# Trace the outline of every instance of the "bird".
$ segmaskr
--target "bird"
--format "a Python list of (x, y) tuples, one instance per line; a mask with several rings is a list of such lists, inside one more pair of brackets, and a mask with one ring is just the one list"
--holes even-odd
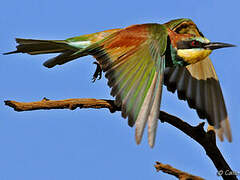
[(135, 139), (137, 144), (140, 144), (144, 131), (147, 126), (148, 136), (148, 142), (150, 147), (154, 147), (160, 109), (162, 89), (163, 85), (166, 85), (168, 90), (173, 93), (177, 91), (179, 100), (187, 100), (189, 107), (196, 110), (199, 118), (207, 120), (209, 126), (213, 128), (221, 141), (226, 137), (231, 142), (232, 138), (229, 120), (222, 92), (219, 81), (212, 63), (209, 57), (213, 50), (236, 46), (228, 43), (212, 42), (206, 38), (191, 19), (183, 18), (179, 19), (175, 19), (163, 24), (155, 23), (151, 23), (132, 25), (125, 28), (120, 28), (107, 30), (85, 35), (69, 38), (65, 40), (41, 40), (16, 38), (17, 46), (15, 51), (8, 52), (3, 54), (26, 53), (32, 55), (55, 53), (60, 53), (59, 55), (44, 62), (44, 67), (51, 68), (57, 65), (61, 65), (84, 56), (91, 55), (96, 59), (97, 68), (92, 80), (95, 81), (97, 77), (101, 78), (102, 70), (108, 80), (108, 85), (111, 89), (111, 95), (115, 97), (114, 104), (121, 108), (121, 114), (123, 118), (128, 118), (128, 125), (132, 127), (135, 126)]

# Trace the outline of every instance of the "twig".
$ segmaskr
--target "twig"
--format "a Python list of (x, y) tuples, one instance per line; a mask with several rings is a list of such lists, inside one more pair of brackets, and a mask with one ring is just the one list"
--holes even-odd
[[(214, 131), (205, 132), (203, 128), (204, 124), (205, 123), (201, 123), (195, 127), (190, 125), (179, 118), (169, 114), (161, 110), (159, 118), (162, 122), (166, 122), (177, 128), (193, 139), (201, 145), (205, 150), (208, 156), (212, 161), (220, 174), (224, 180), (237, 180), (236, 175), (228, 175), (224, 172), (233, 172), (225, 160), (218, 148), (216, 144), (216, 140)], [(120, 111), (121, 109), (115, 105), (113, 100), (95, 99), (77, 99), (55, 100), (49, 100), (45, 98), (41, 101), (35, 102), (23, 102), (9, 101), (5, 101), (5, 105), (12, 107), (16, 111), (27, 111), (45, 109), (69, 109), (73, 110), (77, 108), (77, 107), (82, 108), (108, 108), (111, 112)]]
[(174, 168), (171, 166), (167, 164), (163, 164), (159, 162), (156, 162), (156, 163), (155, 167), (157, 171), (161, 171), (165, 173), (170, 174), (176, 177), (180, 180), (204, 180), (204, 179), (198, 176), (195, 176), (190, 174), (186, 172), (184, 172), (175, 168)]
[(120, 111), (121, 110), (119, 107), (115, 106), (113, 101), (111, 100), (97, 99), (87, 98), (75, 99), (55, 100), (50, 100), (46, 98), (43, 98), (43, 100), (34, 102), (25, 102), (9, 101), (11, 100), (4, 101), (6, 105), (12, 107), (16, 111), (26, 111), (39, 110), (46, 109), (44, 110), (57, 109), (66, 109), (75, 110), (77, 107), (82, 108), (94, 108), (98, 109), (103, 108), (108, 108), (112, 113), (116, 111)]

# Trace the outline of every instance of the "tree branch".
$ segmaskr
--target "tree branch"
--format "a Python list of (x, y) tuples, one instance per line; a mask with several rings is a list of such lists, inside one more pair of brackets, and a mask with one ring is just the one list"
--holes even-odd
[(165, 113), (160, 113), (160, 117), (161, 121), (166, 122), (177, 128), (186, 134), (197, 142), (204, 148), (207, 155), (212, 161), (217, 169), (218, 171), (217, 175), (221, 175), (224, 180), (237, 180), (237, 178), (235, 175), (229, 176), (231, 175), (227, 172), (233, 172), (225, 160), (223, 156), (218, 148), (216, 144), (216, 139), (215, 132), (212, 130), (205, 132), (204, 127), (203, 129), (204, 123), (204, 122), (201, 123), (197, 126), (192, 126), (185, 122), (179, 118), (164, 112)]
[(176, 177), (180, 180), (204, 180), (204, 179), (198, 176), (195, 176), (190, 174), (177, 169), (167, 164), (163, 164), (159, 162), (156, 162), (156, 163), (155, 167), (157, 171), (161, 171), (168, 174), (172, 175)]
[[(201, 123), (195, 127), (190, 125), (179, 118), (169, 114), (161, 110), (159, 118), (162, 122), (166, 122), (170, 124), (180, 130), (200, 144), (205, 150), (207, 155), (212, 161), (217, 169), (219, 173), (223, 178), (225, 180), (237, 180), (236, 175), (227, 175), (231, 173), (225, 173), (228, 172), (233, 172), (225, 160), (221, 153), (216, 144), (216, 139), (214, 131), (205, 132), (203, 128), (204, 124), (205, 123)], [(113, 100), (95, 99), (77, 99), (55, 100), (50, 100), (45, 98), (41, 101), (33, 102), (27, 102), (5, 101), (5, 105), (12, 107), (16, 111), (27, 111), (45, 109), (68, 109), (73, 110), (77, 108), (77, 107), (82, 108), (98, 108), (96, 109), (104, 108), (108, 108), (112, 113), (116, 111), (121, 111), (121, 109), (115, 105)]]
[(111, 100), (83, 98), (79, 99), (75, 99), (55, 100), (50, 100), (46, 98), (43, 98), (43, 100), (34, 102), (25, 102), (9, 101), (11, 100), (4, 101), (6, 105), (12, 107), (16, 111), (26, 111), (39, 110), (46, 109), (44, 110), (57, 109), (66, 109), (75, 110), (77, 107), (82, 108), (94, 108), (98, 109), (103, 108), (108, 108), (112, 113), (116, 111), (120, 111), (122, 109), (116, 106), (115, 106), (113, 101)]

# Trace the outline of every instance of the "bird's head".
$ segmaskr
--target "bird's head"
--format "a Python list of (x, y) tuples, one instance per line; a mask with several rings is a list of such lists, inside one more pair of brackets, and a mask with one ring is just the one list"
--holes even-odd
[(193, 64), (199, 61), (203, 60), (208, 56), (210, 55), (213, 50), (226, 47), (234, 47), (235, 45), (225, 43), (215, 42), (210, 42), (207, 38), (190, 34), (178, 34), (174, 32), (175, 33), (171, 33), (172, 36), (168, 36), (170, 37), (172, 47), (176, 50), (176, 55), (181, 58), (188, 64)]

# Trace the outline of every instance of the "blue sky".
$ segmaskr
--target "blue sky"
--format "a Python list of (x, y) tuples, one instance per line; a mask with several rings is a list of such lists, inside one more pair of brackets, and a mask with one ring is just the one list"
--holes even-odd
[[(201, 176), (207, 179), (217, 179), (215, 167), (200, 146), (180, 131), (165, 123), (159, 123), (156, 145), (154, 149), (148, 147), (146, 133), (141, 145), (137, 146), (134, 140), (134, 128), (128, 127), (126, 120), (122, 118), (119, 112), (112, 114), (106, 109), (97, 110), (89, 109), (37, 111), (27, 112), (15, 112), (11, 108), (4, 106), (3, 100), (32, 101), (37, 101), (45, 97), (52, 99), (79, 98), (99, 98), (112, 99), (105, 77), (93, 84), (90, 80), (95, 70), (94, 59), (90, 57), (84, 57), (68, 64), (51, 69), (43, 68), (42, 63), (53, 55), (45, 55), (33, 56), (22, 54), (8, 56), (1, 56), (0, 69), (1, 84), (0, 107), (0, 180), (64, 180), (97, 179), (101, 180), (114, 179), (152, 179), (176, 179), (171, 176), (156, 172), (153, 166), (155, 161), (169, 164), (184, 171)], [(15, 49), (14, 37), (44, 39), (61, 39), (113, 28), (125, 27), (134, 24), (148, 23), (150, 22), (163, 23), (171, 19), (184, 17), (193, 19), (205, 36), (214, 41), (227, 42), (238, 45), (240, 40), (239, 31), (240, 26), (238, 13), (240, 4), (239, 0), (234, 0), (230, 2), (216, 0), (206, 1), (198, 1), (188, 0), (183, 2), (178, 0), (166, 1), (109, 1), (84, 1), (70, 0), (66, 1), (48, 0), (10, 0), (1, 2), (0, 13), (0, 53)], [(239, 129), (240, 125), (239, 62), (239, 47), (219, 50), (211, 55), (215, 68), (220, 80), (230, 119), (233, 136), (233, 143), (217, 142), (220, 149), (233, 170), (240, 172), (240, 136)], [(161, 109), (178, 116), (193, 125), (197, 125), (200, 121), (195, 111), (189, 109), (186, 103), (178, 100), (176, 94), (171, 94), (164, 89)]]

